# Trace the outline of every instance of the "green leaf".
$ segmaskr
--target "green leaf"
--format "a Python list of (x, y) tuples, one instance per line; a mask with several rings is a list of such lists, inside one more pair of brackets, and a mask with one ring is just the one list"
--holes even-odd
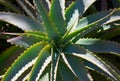
[(98, 68), (102, 70), (104, 73), (105, 71), (104, 75), (108, 74), (106, 75), (108, 76), (112, 79), (116, 81), (117, 79), (119, 81), (120, 79), (118, 74), (107, 64), (99, 58), (87, 50), (86, 50), (80, 46), (78, 45), (72, 44), (68, 44), (68, 46), (66, 46), (65, 52), (66, 54), (70, 54), (71, 56), (71, 54), (84, 60), (89, 62), (94, 65)]
[(32, 37), (31, 36), (33, 37), (38, 38), (41, 40), (47, 41), (48, 43), (49, 40), (46, 34), (42, 32), (38, 31), (25, 31), (25, 33), (23, 35)]
[[(63, 40), (64, 42), (69, 41), (70, 41), (72, 38), (74, 43), (75, 42), (81, 37), (82, 37), (89, 32), (97, 28), (103, 24), (103, 23), (107, 22), (107, 21), (111, 15), (116, 11), (114, 10), (113, 10), (109, 12), (110, 13), (103, 16), (103, 17), (97, 20), (96, 21), (89, 24), (83, 27), (78, 29), (79, 30), (76, 30), (63, 38)], [(74, 38), (74, 39), (73, 40), (73, 38)]]
[(63, 81), (79, 81), (77, 77), (72, 73), (74, 72), (71, 72), (71, 71), (68, 67), (63, 60), (60, 60), (58, 68), (58, 71), (60, 75), (61, 76)]
[(35, 21), (32, 19), (25, 16), (20, 15), (12, 13), (0, 12), (0, 20), (7, 22), (18, 27), (19, 28), (21, 28), (23, 30), (35, 30), (42, 31), (43, 33), (44, 30), (42, 26), (36, 21)]
[(66, 55), (66, 57), (70, 65), (75, 73), (79, 79), (81, 81), (90, 81), (89, 76), (88, 78), (88, 74), (85, 67), (83, 63), (83, 60), (79, 58), (72, 55)]
[(120, 47), (120, 44), (116, 42), (104, 40), (98, 39), (87, 38), (85, 39), (79, 39), (76, 43), (76, 44), (80, 44), (80, 46), (82, 46), (86, 48), (87, 49), (88, 49), (93, 52), (98, 53), (119, 53), (115, 55), (117, 55), (120, 56), (120, 49), (119, 51)]
[(27, 69), (33, 65), (36, 60), (36, 58), (39, 53), (43, 48), (46, 44), (47, 43), (41, 43), (43, 42), (39, 43), (38, 43), (34, 45), (29, 48), (23, 53), (22, 54), (12, 65), (7, 71), (5, 74), (4, 79), (3, 77), (2, 81), (14, 81), (18, 79), (22, 74), (23, 72), (27, 70)]
[(40, 14), (44, 23), (48, 37), (52, 40), (59, 40), (60, 36), (57, 29), (56, 29), (55, 25), (52, 20), (49, 16), (42, 3), (40, 3), (42, 2), (38, 0), (34, 0), (34, 3), (36, 7), (38, 10), (38, 11)]
[(65, 18), (66, 16), (66, 22), (67, 24), (70, 20), (75, 10), (78, 10), (81, 17), (83, 14), (88, 8), (90, 6), (96, 1), (94, 0), (77, 0), (69, 6), (66, 11)]
[(65, 34), (66, 30), (66, 26), (64, 20), (64, 15), (65, 3), (64, 2), (66, 1), (62, 0), (52, 0), (52, 3), (50, 12), (50, 16), (53, 21), (55, 24), (57, 28), (57, 29), (61, 36), (63, 36)]
[(41, 78), (40, 77), (45, 69), (51, 61), (51, 54), (50, 49), (51, 51), (50, 47), (51, 47), (49, 44), (45, 46), (40, 52), (38, 56), (35, 64), (32, 69), (30, 76), (29, 81), (37, 81)]

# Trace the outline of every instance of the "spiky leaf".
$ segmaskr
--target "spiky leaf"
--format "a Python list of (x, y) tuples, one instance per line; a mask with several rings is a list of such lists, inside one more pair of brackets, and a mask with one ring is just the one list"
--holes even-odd
[(77, 0), (74, 2), (67, 8), (65, 16), (66, 18), (66, 22), (68, 23), (69, 22), (71, 17), (72, 17), (72, 13), (73, 14), (75, 10), (79, 10), (78, 11), (81, 17), (83, 14), (88, 8), (90, 6), (96, 1), (94, 0)]
[(34, 64), (37, 58), (36, 57), (44, 46), (45, 46), (45, 43), (38, 43), (34, 45), (29, 48), (23, 53), (22, 54), (12, 65), (11, 68), (9, 68), (5, 75), (5, 77), (1, 80), (4, 81), (10, 81), (8, 80), (14, 81), (18, 79), (24, 71), (25, 71)]
[(40, 52), (37, 58), (35, 65), (34, 65), (32, 70), (31, 73), (29, 80), (30, 81), (38, 81), (40, 78), (43, 72), (48, 65), (51, 61), (51, 56), (50, 49), (50, 45), (46, 45)]
[(65, 48), (66, 53), (71, 54), (78, 57), (83, 59), (89, 62), (94, 65), (96, 66), (94, 67), (96, 67), (102, 70), (102, 71), (99, 70), (101, 73), (103, 70), (104, 75), (111, 77), (111, 79), (116, 80), (120, 80), (119, 75), (116, 73), (114, 71), (110, 66), (109, 68), (109, 65), (104, 62), (99, 58), (87, 50), (86, 50), (78, 45), (73, 44), (69, 44), (66, 48), (66, 50)]

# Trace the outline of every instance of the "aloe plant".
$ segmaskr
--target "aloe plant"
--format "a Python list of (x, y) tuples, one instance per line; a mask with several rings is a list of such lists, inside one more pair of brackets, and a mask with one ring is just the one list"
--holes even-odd
[[(114, 66), (101, 58), (94, 53), (106, 53), (115, 55), (119, 57), (120, 57), (120, 44), (112, 41), (102, 39), (102, 37), (96, 38), (92, 38), (91, 36), (91, 32), (102, 32), (102, 30), (100, 30), (106, 27), (105, 25), (110, 25), (120, 20), (120, 9), (115, 9), (103, 11), (89, 16), (83, 17), (83, 15), (86, 11), (95, 1), (96, 0), (77, 0), (73, 2), (66, 8), (65, 7), (65, 1), (63, 0), (51, 0), (53, 1), (45, 0), (48, 5), (47, 7), (44, 6), (42, 0), (33, 0), (34, 4), (34, 6), (30, 6), (29, 7), (27, 11), (28, 4), (25, 5), (21, 4), (21, 5), (26, 12), (31, 17), (25, 16), (19, 14), (3, 12), (0, 12), (0, 20), (7, 22), (20, 28), (25, 32), (23, 33), (16, 33), (2, 32), (2, 34), (15, 35), (16, 37), (6, 40), (9, 42), (16, 45), (24, 48), (24, 51), (22, 54), (21, 52), (23, 49), (20, 49), (20, 55), (12, 64), (7, 70), (1, 77), (3, 81), (38, 81), (93, 81), (92, 76), (89, 70), (91, 70), (107, 77), (111, 80), (116, 81), (120, 81), (120, 75), (118, 70), (116, 70)], [(0, 59), (7, 60), (7, 57), (12, 54), (13, 54), (16, 48), (13, 48), (6, 50), (10, 52), (6, 52), (1, 55)], [(24, 1), (15, 0), (20, 3), (24, 3)], [(34, 7), (34, 12), (30, 11), (30, 10)], [(6, 54), (10, 54), (6, 56), (3, 55)], [(29, 5), (33, 5), (30, 2)]]

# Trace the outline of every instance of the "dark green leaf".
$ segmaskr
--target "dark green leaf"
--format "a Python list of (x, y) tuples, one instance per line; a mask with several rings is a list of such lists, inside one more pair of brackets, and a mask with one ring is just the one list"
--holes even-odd
[(20, 47), (14, 46), (11, 47), (6, 50), (1, 54), (0, 55), (0, 74), (3, 74), (6, 69), (4, 68), (8, 68), (14, 61), (24, 50), (25, 49)]
[(52, 56), (51, 69), (51, 80), (54, 81), (55, 80), (56, 81), (57, 73), (58, 69), (58, 65), (60, 57), (60, 54), (59, 53), (55, 53), (53, 52)]
[(61, 76), (63, 81), (80, 81), (78, 79), (68, 67), (64, 62), (62, 59), (59, 63), (58, 69), (59, 71), (60, 76)]
[(66, 57), (70, 65), (75, 73), (79, 79), (81, 81), (90, 81), (90, 77), (89, 79), (88, 74), (85, 67), (83, 63), (83, 60), (77, 57), (70, 55), (66, 55)]
[(49, 16), (42, 3), (40, 3), (42, 2), (38, 0), (34, 0), (34, 3), (38, 10), (38, 11), (40, 14), (44, 23), (48, 36), (51, 40), (55, 39), (53, 40), (59, 40), (60, 35), (59, 34), (55, 26), (55, 25), (52, 20)]
[(65, 5), (64, 7), (65, 3), (64, 5), (64, 0), (52, 0), (52, 3), (50, 12), (50, 16), (55, 24), (58, 30), (58, 31), (61, 35), (61, 36), (65, 34), (66, 30), (66, 26), (64, 20), (64, 9)]

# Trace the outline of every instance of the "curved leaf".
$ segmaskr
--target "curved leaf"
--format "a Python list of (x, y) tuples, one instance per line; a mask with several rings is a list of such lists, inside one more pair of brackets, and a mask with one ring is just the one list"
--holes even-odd
[(87, 49), (88, 49), (93, 52), (100, 53), (119, 53), (117, 55), (120, 56), (119, 54), (120, 54), (120, 49), (119, 51), (120, 47), (120, 44), (115, 42), (109, 41), (98, 39), (87, 38), (85, 39), (80, 39), (75, 43), (78, 44), (79, 44)]
[[(118, 74), (116, 74), (118, 73), (114, 71), (109, 65), (104, 62), (99, 58), (87, 50), (84, 49), (78, 45), (72, 44), (68, 44), (70, 45), (66, 46), (65, 52), (67, 53), (65, 54), (71, 54), (85, 60), (89, 62), (94, 65), (96, 66), (94, 67), (96, 67), (102, 70), (103, 71), (99, 71), (101, 72), (105, 75), (108, 76), (115, 81), (118, 80), (119, 81), (120, 79)], [(95, 68), (94, 70), (96, 70)]]
[(52, 0), (52, 3), (50, 12), (50, 16), (55, 24), (58, 30), (58, 31), (61, 35), (62, 36), (65, 34), (66, 30), (66, 26), (64, 20), (64, 12), (65, 6), (64, 8), (65, 4), (64, 2), (66, 1), (62, 0)]
[(25, 16), (20, 15), (11, 13), (4, 12), (0, 12), (0, 20), (7, 22), (20, 28), (23, 30), (35, 30), (42, 31), (43, 33), (44, 30), (42, 26), (36, 21), (35, 21), (32, 19)]
[(24, 71), (25, 71), (30, 67), (33, 65), (36, 60), (36, 58), (39, 53), (46, 44), (41, 42), (42, 43), (38, 43), (34, 45), (29, 48), (23, 53), (22, 54), (12, 65), (8, 70), (5, 75), (3, 79), (1, 80), (4, 81), (14, 81), (18, 79)]
[[(103, 11), (99, 13), (88, 16), (83, 18), (79, 20), (76, 30), (77, 30), (86, 26), (97, 21), (98, 20), (106, 16), (111, 13), (112, 10), (105, 10), (107, 11)], [(111, 23), (115, 21), (120, 20), (120, 9), (116, 9), (108, 18), (102, 25)]]
[(40, 77), (45, 69), (51, 61), (51, 54), (50, 49), (50, 45), (46, 45), (40, 52), (37, 58), (35, 65), (33, 66), (29, 80), (30, 81), (37, 81), (41, 78)]

